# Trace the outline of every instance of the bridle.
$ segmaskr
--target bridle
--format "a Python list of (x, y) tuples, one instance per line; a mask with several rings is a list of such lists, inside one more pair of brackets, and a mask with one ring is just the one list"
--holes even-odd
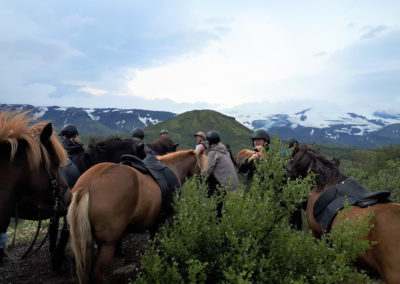
[[(33, 255), (42, 247), (46, 240), (49, 234), (50, 229), (56, 225), (58, 226), (58, 220), (57, 216), (60, 206), (60, 202), (63, 202), (62, 194), (66, 191), (61, 192), (61, 187), (57, 180), (57, 176), (53, 176), (48, 167), (44, 167), (46, 168), (46, 172), (49, 178), (51, 186), (52, 191), (53, 207), (53, 214), (50, 218), (50, 223), (46, 234), (42, 241), (36, 249), (32, 252), (31, 252), (36, 242), (41, 229), (41, 221), (42, 221), (40, 208), (38, 208), (39, 215), (38, 218), (39, 219), (37, 228), (33, 239), (29, 247), (26, 251), (22, 256), (21, 259)], [(14, 234), (12, 243), (12, 247), (14, 245), (16, 233), (17, 221), (15, 223)], [(18, 206), (16, 206), (16, 221), (18, 218)], [(62, 169), (58, 168), (58, 176), (62, 175), (61, 170)]]

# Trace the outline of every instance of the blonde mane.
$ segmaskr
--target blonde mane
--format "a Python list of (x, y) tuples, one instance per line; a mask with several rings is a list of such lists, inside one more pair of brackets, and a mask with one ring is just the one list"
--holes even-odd
[(255, 153), (255, 152), (248, 149), (244, 149), (242, 150), (235, 156), (235, 160), (238, 164), (242, 163), (249, 157)]
[[(9, 144), (11, 149), (9, 155), (9, 161), (13, 162), (19, 146), (22, 142), (26, 144), (26, 157), (28, 165), (31, 169), (38, 169), (43, 162), (46, 166), (50, 164), (50, 155), (47, 150), (40, 141), (40, 134), (46, 124), (44, 122), (29, 126), (34, 121), (34, 117), (28, 117), (27, 115), (29, 111), (22, 112), (5, 110), (7, 111), (0, 113), (0, 144)], [(50, 145), (60, 163), (61, 167), (66, 164), (66, 152), (53, 133), (49, 140)]]

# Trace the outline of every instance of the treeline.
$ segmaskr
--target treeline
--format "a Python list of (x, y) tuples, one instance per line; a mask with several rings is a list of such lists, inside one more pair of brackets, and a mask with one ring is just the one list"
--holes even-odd
[(391, 199), (394, 201), (400, 202), (400, 145), (396, 144), (377, 148), (374, 151), (361, 149), (355, 149), (349, 153), (349, 160), (345, 161), (341, 164), (341, 169), (347, 176), (351, 176), (355, 178), (363, 185), (371, 191), (386, 190), (391, 191)]

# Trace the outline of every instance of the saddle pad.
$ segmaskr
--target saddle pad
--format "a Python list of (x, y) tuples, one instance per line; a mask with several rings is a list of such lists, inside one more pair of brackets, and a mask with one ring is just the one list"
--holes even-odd
[(121, 158), (121, 163), (132, 167), (140, 171), (141, 173), (149, 175), (156, 181), (160, 188), (162, 195), (162, 201), (163, 199), (162, 208), (162, 212), (172, 213), (173, 196), (176, 190), (180, 185), (178, 180), (174, 173), (164, 164), (160, 161), (154, 156), (149, 155), (145, 159), (141, 160), (135, 156), (129, 155), (122, 155)]
[(383, 191), (371, 192), (361, 186), (354, 178), (349, 178), (325, 191), (317, 200), (313, 209), (313, 214), (316, 221), (324, 230), (329, 231), (333, 220), (339, 211), (344, 208), (345, 199), (349, 203), (347, 204), (361, 207), (365, 207), (373, 205), (377, 203), (392, 202), (387, 198), (391, 195), (389, 191)]

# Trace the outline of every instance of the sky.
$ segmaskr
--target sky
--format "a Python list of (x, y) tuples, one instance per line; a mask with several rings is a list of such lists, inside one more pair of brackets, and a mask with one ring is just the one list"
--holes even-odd
[(339, 0), (331, 1), (224, 1), (183, 1), (86, 0), (82, 1), (39, 0), (2, 0), (0, 6), (0, 104), (31, 104), (37, 106), (87, 107), (92, 108), (107, 107), (173, 111), (179, 113), (194, 109), (212, 109), (220, 111), (248, 111), (272, 113), (294, 112), (309, 108), (326, 109), (330, 111), (343, 110), (367, 115), (376, 111), (400, 115), (400, 1)]

